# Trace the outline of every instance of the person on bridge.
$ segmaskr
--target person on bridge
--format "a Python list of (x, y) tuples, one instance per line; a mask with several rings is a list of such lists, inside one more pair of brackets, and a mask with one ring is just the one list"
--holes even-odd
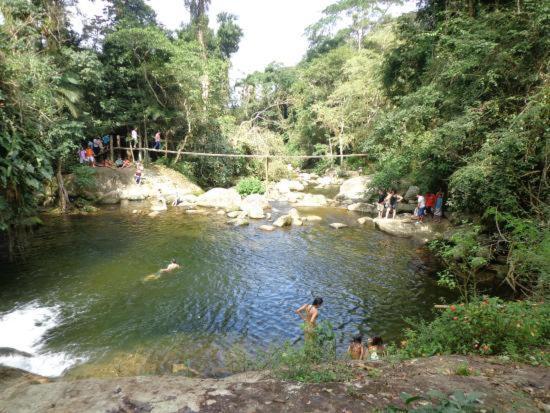
[(158, 150), (160, 150), (161, 146), (161, 136), (160, 131), (157, 131), (157, 132), (154, 137), (154, 144), (153, 149)]

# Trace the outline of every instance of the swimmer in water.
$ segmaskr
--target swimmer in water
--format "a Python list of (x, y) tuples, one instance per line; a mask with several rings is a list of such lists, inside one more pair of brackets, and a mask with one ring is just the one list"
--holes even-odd
[(151, 274), (145, 277), (143, 281), (148, 281), (155, 280), (159, 279), (161, 274), (171, 272), (175, 270), (180, 268), (180, 267), (179, 263), (178, 265), (175, 259), (172, 259), (170, 264), (165, 268), (164, 268), (158, 271), (160, 272), (156, 274)]
[(322, 304), (323, 300), (320, 296), (314, 299), (312, 304), (304, 304), (294, 312), (299, 315), (305, 323), (304, 333), (306, 341), (313, 338), (316, 325), (316, 320), (318, 316), (318, 310)]
[(179, 263), (178, 265), (175, 259), (172, 259), (171, 263), (165, 268), (160, 270), (160, 273), (164, 273), (171, 272), (175, 270), (180, 268), (180, 267)]

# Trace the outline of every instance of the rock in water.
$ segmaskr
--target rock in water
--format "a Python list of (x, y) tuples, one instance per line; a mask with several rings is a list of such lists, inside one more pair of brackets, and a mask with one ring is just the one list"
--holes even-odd
[(241, 198), (237, 191), (233, 188), (228, 189), (222, 188), (214, 188), (199, 196), (196, 203), (200, 206), (206, 207), (223, 208), (229, 210), (235, 210), (240, 209), (241, 203)]
[(408, 218), (400, 219), (386, 219), (384, 218), (380, 219), (376, 218), (373, 221), (377, 229), (388, 234), (406, 238), (413, 237), (419, 238), (424, 241), (432, 239), (435, 237), (436, 233), (433, 228), (429, 223), (419, 224), (415, 224), (415, 222)]
[(300, 217), (299, 213), (296, 208), (292, 208), (288, 213), (289, 216), (293, 219), (300, 219)]
[(248, 207), (247, 208), (247, 213), (249, 218), (254, 219), (263, 219), (265, 216), (263, 209), (258, 205), (253, 205)]
[(229, 223), (236, 227), (241, 226), (245, 226), (249, 225), (249, 221), (243, 218), (237, 218), (228, 222)]
[(327, 204), (327, 200), (325, 196), (321, 194), (305, 194), (302, 199), (298, 201), (297, 206), (300, 207), (315, 207), (326, 206)]
[(277, 227), (281, 227), (290, 226), (292, 223), (292, 217), (289, 215), (284, 215), (280, 217), (272, 224)]
[(275, 230), (275, 227), (272, 225), (261, 225), (259, 228), (264, 231), (268, 231), (270, 232)]
[(317, 222), (322, 221), (322, 218), (319, 216), (314, 215), (310, 215), (303, 218), (303, 219), (308, 222)]
[(236, 218), (240, 217), (241, 218), (245, 218), (246, 216), (246, 212), (242, 211), (230, 211), (232, 212), (228, 212), (227, 215), (230, 218)]
[(285, 179), (283, 179), (275, 185), (276, 190), (280, 193), (283, 194), (293, 191), (303, 191), (305, 188), (303, 184), (302, 184), (298, 181), (293, 181)]
[(158, 214), (159, 216), (159, 212), (158, 211), (154, 211), (150, 213), (149, 212), (148, 216), (153, 218), (157, 216)]
[(331, 226), (330, 227), (334, 228), (335, 229), (340, 229), (348, 227), (348, 225), (341, 223), (333, 223), (329, 225)]
[(367, 222), (373, 222), (373, 218), (369, 217), (360, 217), (362, 218), (358, 218), (357, 220), (360, 225), (364, 225)]

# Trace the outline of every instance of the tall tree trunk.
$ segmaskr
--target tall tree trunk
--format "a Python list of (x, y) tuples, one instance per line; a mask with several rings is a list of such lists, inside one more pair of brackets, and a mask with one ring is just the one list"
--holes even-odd
[(64, 213), (69, 209), (70, 202), (66, 188), (65, 189), (62, 173), (62, 161), (60, 158), (57, 163), (56, 179), (57, 179), (58, 188), (59, 206), (62, 212)]
[(343, 137), (344, 125), (345, 124), (341, 123), (338, 138), (339, 136), (339, 142), (340, 160), (340, 166), (344, 165), (343, 164)]
[(200, 80), (201, 84), (202, 94), (203, 104), (204, 102), (203, 108), (206, 112), (207, 107), (207, 103), (209, 98), (209, 89), (210, 83), (208, 73), (206, 46), (204, 38), (203, 16), (198, 23), (197, 33), (197, 37), (201, 50), (202, 57), (203, 63), (203, 73)]
[(468, 0), (468, 13), (470, 17), (475, 17), (475, 0)]

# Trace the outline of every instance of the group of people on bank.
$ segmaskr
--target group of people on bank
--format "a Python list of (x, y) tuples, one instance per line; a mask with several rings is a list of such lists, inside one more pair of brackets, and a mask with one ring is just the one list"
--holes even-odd
[[(425, 195), (419, 194), (417, 196), (417, 205), (413, 214), (418, 223), (423, 223), (426, 215), (430, 215), (435, 222), (440, 222), (443, 214), (443, 200), (444, 196), (442, 191), (438, 191), (436, 194), (430, 193), (426, 193)], [(387, 220), (391, 215), (394, 220), (397, 212), (398, 205), (403, 199), (402, 195), (397, 194), (395, 190), (385, 191), (381, 189), (378, 192), (377, 206), (378, 218), (383, 218), (384, 216)]]
[[(98, 137), (91, 140), (86, 143), (81, 145), (78, 152), (79, 162), (94, 167), (99, 166), (117, 168), (129, 167), (132, 166), (132, 162), (127, 158), (123, 159), (119, 154), (116, 161), (112, 161), (107, 158), (106, 149), (113, 144), (111, 135), (107, 134), (102, 137)], [(136, 128), (133, 128), (128, 139), (124, 138), (131, 148), (134, 149), (138, 147), (138, 142), (139, 136)], [(157, 131), (153, 139), (152, 149), (157, 150), (161, 150), (161, 135), (160, 131)], [(116, 135), (117, 146), (121, 145), (121, 135)]]
[[(363, 336), (360, 334), (353, 337), (348, 347), (348, 355), (355, 360), (378, 360), (385, 352), (385, 347), (382, 338), (377, 336), (367, 339), (367, 347), (363, 343)], [(319, 309), (323, 303), (323, 298), (319, 297), (316, 297), (311, 304), (304, 304), (294, 312), (299, 315), (305, 324), (304, 332), (306, 342), (314, 337), (315, 334), (316, 322), (319, 313)]]

